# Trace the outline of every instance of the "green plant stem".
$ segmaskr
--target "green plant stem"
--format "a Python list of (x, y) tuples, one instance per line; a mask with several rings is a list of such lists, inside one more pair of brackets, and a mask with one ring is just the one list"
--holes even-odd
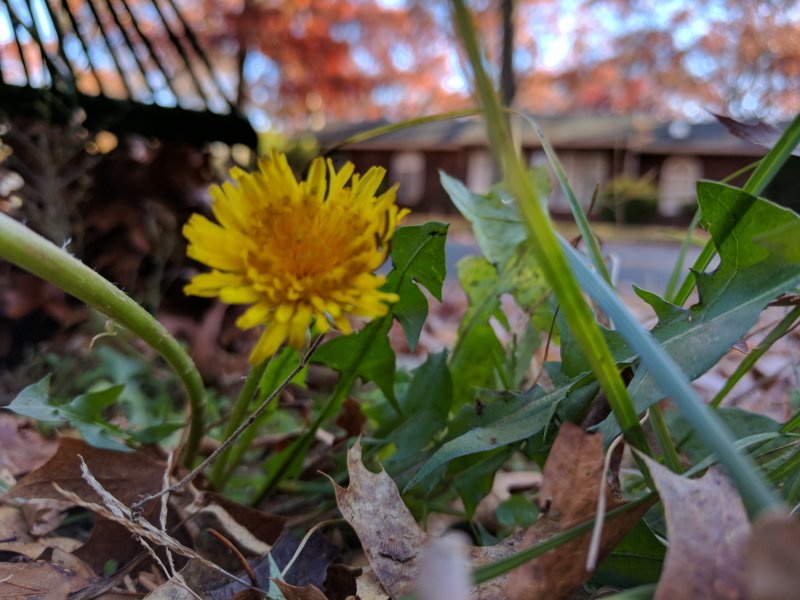
[[(257, 390), (259, 384), (270, 361), (268, 358), (260, 364), (250, 369), (225, 426), (222, 437), (223, 440), (228, 439), (246, 417), (248, 409)], [(231, 451), (230, 447), (217, 459), (212, 468), (210, 479), (217, 489), (224, 483), (222, 481)]]
[(0, 213), (0, 256), (21, 268), (53, 284), (132, 331), (162, 356), (179, 377), (186, 391), (190, 404), (191, 416), (183, 460), (187, 466), (193, 463), (203, 434), (205, 393), (201, 376), (189, 355), (159, 322), (136, 302), (110, 282), (62, 249), (6, 215)]
[(727, 380), (725, 384), (715, 395), (709, 405), (715, 408), (718, 407), (729, 392), (754, 365), (758, 359), (766, 353), (773, 344), (789, 332), (800, 317), (800, 305), (793, 308), (769, 333), (742, 361), (731, 376)]
[(663, 454), (666, 465), (674, 472), (680, 474), (683, 470), (678, 456), (677, 451), (666, 423), (662, 411), (658, 405), (654, 404), (650, 409), (650, 419), (652, 426)]
[[(755, 197), (759, 196), (786, 161), (800, 142), (800, 112), (773, 147), (761, 161), (759, 161), (758, 166), (743, 187), (743, 191)], [(716, 253), (716, 248), (713, 240), (709, 240), (694, 264), (691, 271), (684, 280), (675, 298), (674, 303), (681, 307), (685, 303), (695, 285), (695, 279), (694, 272), (703, 272)]]
[[(317, 430), (325, 420), (338, 411), (355, 383), (358, 376), (357, 367), (340, 374), (339, 380), (332, 394), (312, 424), (302, 436), (293, 444), (285, 457), (264, 480), (255, 494), (254, 504), (258, 503), (275, 489), (287, 471), (305, 452), (314, 440)], [(365, 357), (374, 340), (374, 336), (383, 328), (377, 326), (371, 330), (372, 335), (362, 346), (361, 352), (356, 358), (355, 364), (359, 365)], [(391, 319), (393, 315), (389, 314), (384, 319)]]
[(471, 19), (463, 0), (452, 0), (457, 28), (472, 66), (476, 87), (480, 97), (492, 146), (503, 166), (509, 189), (517, 200), (522, 217), (528, 229), (532, 251), (554, 291), (566, 320), (588, 360), (606, 396), (610, 406), (627, 440), (634, 446), (649, 454), (649, 449), (635, 410), (607, 345), (560, 248), (550, 220), (516, 153), (502, 108), (492, 85), (482, 65), (482, 60)]
[(701, 216), (701, 212), (699, 207), (695, 212), (680, 246), (678, 255), (668, 280), (664, 293), (664, 298), (674, 303), (675, 296), (675, 292), (684, 264), (687, 252), (695, 231), (699, 223)]

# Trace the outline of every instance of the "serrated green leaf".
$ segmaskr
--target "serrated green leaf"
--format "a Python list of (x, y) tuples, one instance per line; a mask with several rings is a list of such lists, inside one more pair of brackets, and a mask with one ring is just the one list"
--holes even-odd
[(424, 285), (435, 298), (441, 301), (441, 290), (446, 273), (445, 244), (448, 226), (441, 223), (431, 222), (418, 226), (409, 226), (398, 229), (393, 236), (391, 252), (393, 268), (387, 279), (387, 288), (399, 294), (400, 298), (392, 307), (392, 312), (403, 328), (409, 346), (412, 351), (416, 348), (421, 329), (427, 316), (428, 308), (428, 301), (416, 285)]
[(387, 335), (391, 322), (387, 319), (380, 319), (370, 323), (362, 330), (356, 333), (337, 337), (320, 346), (310, 359), (314, 362), (326, 364), (341, 373), (356, 372), (363, 380), (374, 382), (391, 402), (396, 403), (394, 393), (395, 355), (389, 344)]
[[(719, 248), (720, 264), (712, 273), (696, 274), (700, 301), (689, 309), (684, 310), (650, 293), (639, 293), (662, 318), (651, 332), (691, 380), (710, 369), (750, 329), (769, 302), (800, 284), (800, 264), (792, 264), (773, 254), (758, 241), (764, 233), (798, 222), (798, 215), (765, 199), (756, 199), (737, 188), (718, 183), (705, 181), (698, 184), (698, 196), (705, 224)], [(664, 396), (646, 369), (639, 369), (628, 389), (638, 411), (643, 411)], [(627, 348), (614, 354), (617, 361), (630, 362), (636, 355)], [(619, 432), (615, 424), (608, 419), (601, 427), (608, 438)]]

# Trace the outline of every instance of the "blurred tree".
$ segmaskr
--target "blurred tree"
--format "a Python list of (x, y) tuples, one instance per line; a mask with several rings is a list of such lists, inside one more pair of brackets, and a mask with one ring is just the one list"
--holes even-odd
[[(95, 57), (77, 77), (79, 88), (89, 95), (101, 90), (107, 95), (168, 104), (170, 95), (190, 107), (193, 95), (215, 110), (228, 104), (244, 106), (258, 128), (319, 129), (332, 120), (396, 119), (471, 105), (453, 34), (447, 0), (115, 0), (45, 0), (54, 10), (65, 4), (78, 23), (81, 39), (70, 39), (50, 54), (80, 59), (82, 55)], [(473, 0), (469, 1), (485, 39), (489, 66), (507, 102), (536, 113), (587, 110), (612, 112), (642, 110), (664, 117), (706, 118), (709, 110), (739, 117), (786, 118), (800, 108), (800, 4), (795, 0), (701, 0), (691, 3), (644, 0)], [(22, 1), (12, 1), (19, 10), (0, 14), (0, 72), (8, 83), (27, 67), (32, 80), (39, 78), (32, 41), (37, 34), (48, 44), (48, 28), (26, 24)], [(23, 35), (3, 37), (2, 31), (13, 27)], [(206, 53), (214, 71), (203, 67)], [(14, 12), (20, 12), (22, 23), (14, 23)], [(143, 39), (155, 49), (145, 53)], [(154, 67), (168, 76), (155, 78)]]

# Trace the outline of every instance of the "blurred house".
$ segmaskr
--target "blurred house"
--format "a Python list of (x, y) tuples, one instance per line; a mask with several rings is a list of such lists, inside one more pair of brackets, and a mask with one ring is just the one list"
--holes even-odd
[[(720, 180), (764, 155), (766, 149), (734, 136), (719, 122), (696, 124), (677, 121), (667, 123), (640, 116), (608, 115), (573, 115), (537, 118), (537, 122), (556, 151), (578, 198), (585, 208), (589, 206), (596, 185), (604, 186), (620, 175), (632, 181), (644, 179), (656, 187), (658, 219), (662, 221), (689, 219), (696, 204), (695, 183), (702, 178)], [(403, 205), (426, 211), (447, 213), (455, 210), (439, 182), (439, 170), (464, 181), (475, 193), (485, 193), (498, 178), (498, 171), (490, 151), (482, 122), (475, 118), (432, 123), (391, 133), (344, 147), (336, 152), (338, 160), (351, 160), (360, 170), (376, 164), (387, 167), (390, 181), (400, 183), (399, 200)], [(547, 159), (534, 130), (523, 121), (514, 122), (514, 135), (529, 165), (547, 165)], [(330, 126), (319, 136), (322, 147), (329, 147), (382, 123)], [(556, 216), (570, 213), (565, 197), (555, 180), (549, 202), (551, 212)]]

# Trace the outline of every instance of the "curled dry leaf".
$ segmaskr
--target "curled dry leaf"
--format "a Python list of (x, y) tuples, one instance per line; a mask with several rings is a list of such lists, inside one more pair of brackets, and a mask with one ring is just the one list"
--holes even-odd
[[(409, 510), (404, 504), (393, 480), (383, 471), (377, 474), (369, 472), (361, 462), (361, 444), (355, 444), (348, 454), (349, 487), (345, 489), (334, 484), (337, 503), (341, 513), (354, 529), (357, 534), (374, 573), (386, 592), (392, 597), (399, 597), (414, 593), (424, 552), (431, 538), (418, 526)], [(471, 569), (490, 563), (513, 553), (519, 546), (519, 536), (513, 536), (494, 546), (469, 549), (469, 561)], [(472, 590), (472, 600), (496, 600), (505, 597), (502, 590), (505, 578), (500, 577), (480, 585)], [(358, 579), (359, 593), (363, 584), (363, 575)]]
[(750, 600), (793, 600), (797, 598), (800, 587), (800, 525), (796, 518), (781, 514), (767, 514), (760, 517), (755, 521), (747, 552), (747, 563), (746, 579)]
[[(607, 511), (621, 506), (625, 503), (611, 493), (603, 478), (604, 459), (601, 435), (585, 433), (579, 426), (564, 422), (552, 447), (544, 468), (540, 497), (540, 508), (546, 512), (523, 536), (522, 547), (529, 547), (544, 541), (556, 534), (593, 519), (595, 515), (602, 480), (605, 490)], [(591, 533), (587, 533), (574, 539), (514, 570), (508, 575), (508, 596), (513, 599), (525, 600), (566, 598), (576, 588), (588, 579), (590, 574), (585, 567)], [(643, 515), (650, 505), (643, 505), (605, 523), (600, 546), (600, 558), (608, 554)]]
[(658, 600), (691, 600), (699, 598), (734, 600), (747, 598), (745, 579), (747, 545), (750, 533), (748, 518), (739, 496), (731, 482), (717, 468), (712, 468), (701, 479), (690, 479), (678, 475), (649, 459), (645, 458), (664, 506), (669, 544), (661, 577), (654, 598)]

